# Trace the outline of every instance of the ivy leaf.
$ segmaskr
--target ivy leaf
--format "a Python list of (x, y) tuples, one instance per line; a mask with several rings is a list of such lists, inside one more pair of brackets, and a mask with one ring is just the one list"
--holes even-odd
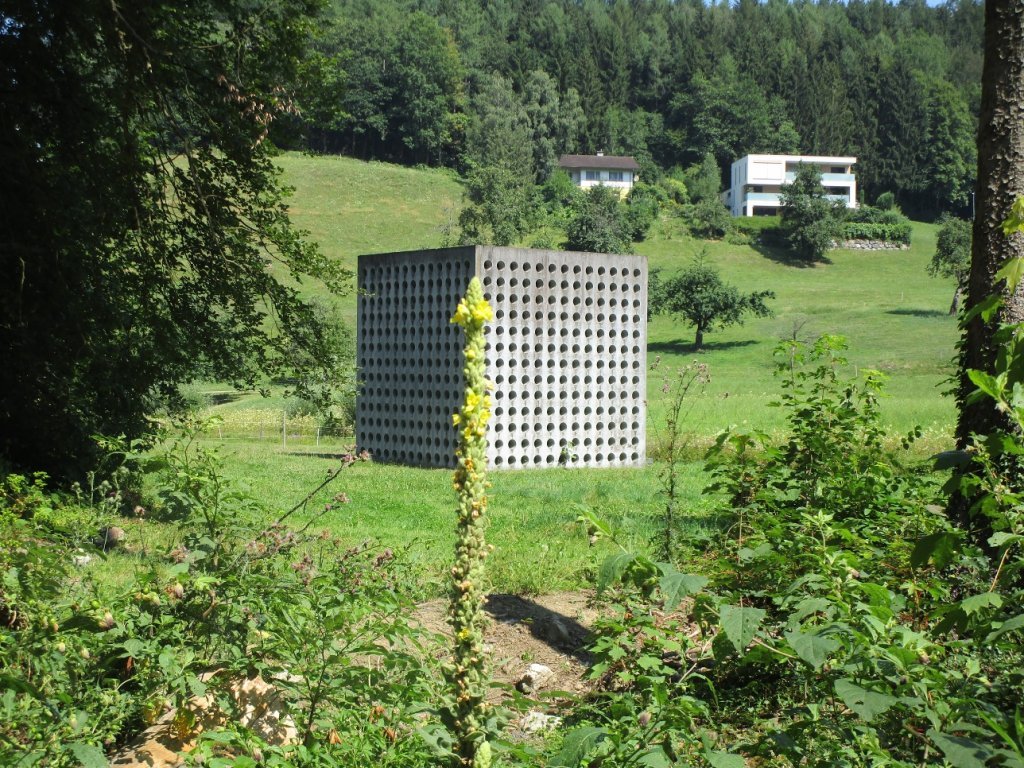
[(848, 679), (837, 680), (834, 686), (836, 693), (846, 706), (867, 722), (886, 711), (899, 701), (896, 697), (862, 688)]
[(958, 768), (984, 768), (987, 762), (994, 755), (989, 748), (972, 740), (963, 737), (947, 735), (932, 727), (928, 732), (928, 736), (939, 748), (950, 763)]
[(740, 755), (723, 751), (717, 751), (709, 750), (705, 753), (705, 757), (713, 768), (745, 768), (745, 759)]
[(797, 631), (785, 632), (785, 638), (797, 655), (805, 662), (817, 670), (824, 664), (830, 654), (839, 648), (840, 643), (832, 638), (815, 633)]
[(759, 626), (767, 613), (759, 608), (724, 605), (720, 609), (720, 627), (737, 652), (742, 655), (744, 651), (751, 643)]
[(576, 768), (584, 757), (595, 747), (607, 737), (607, 730), (599, 727), (585, 727), (570, 732), (565, 738), (561, 749), (548, 765), (552, 768)]
[(83, 768), (109, 768), (109, 763), (104, 754), (98, 747), (91, 745), (77, 742), (68, 745), (70, 750)]
[(706, 577), (675, 572), (662, 577), (659, 583), (660, 588), (664, 597), (664, 609), (670, 611), (677, 607), (683, 599), (702, 590), (709, 581)]
[(603, 561), (598, 575), (597, 588), (598, 595), (604, 592), (610, 585), (619, 581), (629, 566), (636, 558), (635, 554), (627, 552), (622, 552), (610, 556)]

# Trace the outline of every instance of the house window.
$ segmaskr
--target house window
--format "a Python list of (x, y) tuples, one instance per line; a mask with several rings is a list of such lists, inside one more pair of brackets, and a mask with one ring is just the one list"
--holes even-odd
[(830, 172), (834, 174), (842, 174), (846, 172), (845, 167), (841, 166), (832, 166)]
[(623, 181), (623, 171), (610, 171), (608, 174), (608, 180), (610, 181), (619, 182)]
[(751, 191), (755, 193), (762, 193), (763, 191), (763, 186), (759, 185), (754, 185), (751, 187)]
[(588, 170), (585, 173), (585, 181), (600, 181), (600, 174), (598, 171)]

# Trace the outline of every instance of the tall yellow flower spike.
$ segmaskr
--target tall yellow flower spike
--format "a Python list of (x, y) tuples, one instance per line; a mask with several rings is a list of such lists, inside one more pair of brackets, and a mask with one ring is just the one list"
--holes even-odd
[(453, 661), (445, 670), (450, 689), (451, 702), (442, 716), (454, 739), (453, 765), (459, 768), (490, 768), (491, 748), (487, 739), (486, 724), (490, 707), (486, 700), (490, 679), (483, 643), (483, 603), (486, 593), (484, 562), (490, 550), (484, 539), (483, 512), (486, 508), (486, 426), (491, 414), (485, 374), (485, 324), (493, 319), (493, 311), (483, 295), (480, 281), (474, 277), (451, 319), (452, 323), (461, 326), (465, 331), (464, 365), (465, 397), (459, 412), (452, 417), (454, 427), (460, 428), (453, 485), (459, 497), (455, 565), (451, 571), (450, 609), (449, 620), (453, 630), (454, 648)]

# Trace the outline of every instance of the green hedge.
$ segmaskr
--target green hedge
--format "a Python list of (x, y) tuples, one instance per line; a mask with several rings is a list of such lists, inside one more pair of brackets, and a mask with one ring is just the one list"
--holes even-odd
[(849, 240), (853, 239), (876, 240), (905, 244), (909, 245), (911, 238), (911, 226), (909, 222), (889, 223), (847, 222), (842, 225), (841, 231), (843, 239)]

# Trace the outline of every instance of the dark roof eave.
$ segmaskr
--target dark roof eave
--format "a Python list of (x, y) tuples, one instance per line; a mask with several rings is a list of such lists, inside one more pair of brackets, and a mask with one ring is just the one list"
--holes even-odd
[(632, 156), (562, 155), (558, 162), (559, 167), (574, 169), (587, 168), (621, 170), (639, 170), (640, 166)]

